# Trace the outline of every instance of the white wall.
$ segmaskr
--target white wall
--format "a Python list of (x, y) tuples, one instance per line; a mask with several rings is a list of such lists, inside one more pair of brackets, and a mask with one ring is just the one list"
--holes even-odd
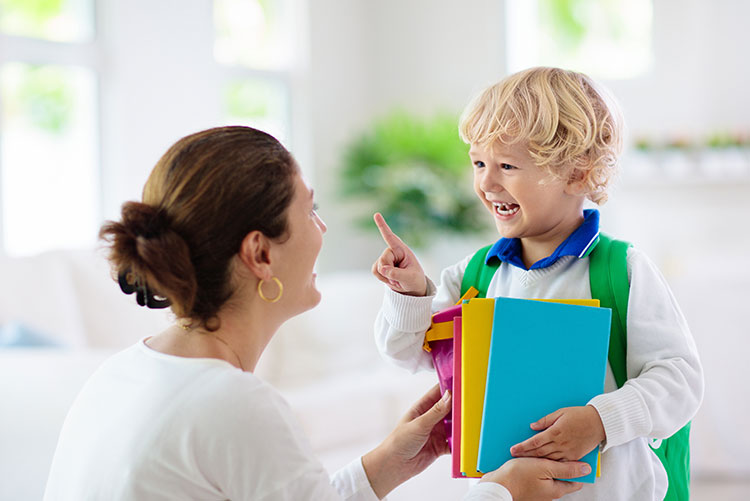
[(472, 94), (504, 75), (504, 52), (502, 2), (492, 0), (448, 1), (413, 0), (408, 2), (388, 0), (378, 2), (329, 0), (310, 2), (311, 24), (311, 92), (313, 109), (311, 117), (317, 190), (320, 195), (321, 213), (330, 228), (319, 261), (321, 270), (346, 269), (368, 267), (382, 249), (379, 239), (352, 228), (348, 223), (347, 205), (339, 201), (336, 170), (340, 167), (343, 147), (360, 133), (372, 119), (398, 107), (427, 115), (441, 111), (460, 112)]
[(626, 118), (632, 132), (653, 134), (659, 136), (669, 133), (674, 135), (712, 132), (719, 128), (733, 128), (750, 129), (750, 102), (746, 89), (750, 87), (750, 67), (747, 63), (750, 44), (750, 32), (747, 22), (750, 17), (750, 3), (742, 0), (654, 0), (653, 39), (654, 58), (652, 67), (644, 76), (632, 80), (606, 81), (607, 85), (619, 99), (625, 109)]
[(118, 217), (121, 203), (126, 200), (139, 199), (146, 179), (157, 160), (174, 141), (187, 134), (216, 125), (219, 117), (219, 87), (215, 77), (213, 54), (213, 30), (210, 21), (212, 15), (211, 2), (206, 0), (181, 1), (177, 0), (130, 0), (126, 2), (104, 0), (99, 3), (99, 34), (103, 53), (101, 90), (102, 110), (102, 162), (105, 167), (102, 179), (105, 218)]
[[(366, 268), (381, 248), (377, 237), (352, 228), (336, 190), (343, 147), (376, 117), (398, 106), (426, 115), (443, 110), (458, 112), (477, 91), (505, 75), (505, 14), (502, 0), (432, 1), (298, 0), (296, 8), (309, 14), (309, 24), (300, 30), (301, 64), (293, 76), (293, 150), (316, 187), (329, 231), (320, 261), (320, 270)], [(99, 0), (99, 15), (102, 52), (102, 180), (104, 216), (115, 217), (123, 200), (138, 198), (151, 167), (168, 146), (182, 135), (219, 124), (219, 80), (212, 54), (211, 0), (135, 0), (125, 3), (109, 0)], [(631, 133), (657, 135), (700, 134), (722, 128), (750, 130), (750, 105), (744, 89), (750, 88), (750, 65), (746, 64), (750, 35), (745, 23), (750, 17), (750, 3), (740, 0), (660, 0), (654, 2), (654, 64), (648, 73), (634, 80), (604, 82), (622, 103)], [(169, 80), (169, 86), (157, 83), (155, 76)]]

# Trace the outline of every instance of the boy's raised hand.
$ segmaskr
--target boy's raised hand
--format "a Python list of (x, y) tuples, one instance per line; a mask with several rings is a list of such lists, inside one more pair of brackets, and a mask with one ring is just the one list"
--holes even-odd
[(374, 220), (384, 240), (388, 247), (383, 252), (373, 265), (372, 270), (374, 276), (387, 285), (396, 292), (409, 295), (425, 296), (427, 287), (427, 280), (424, 272), (415, 255), (411, 250), (389, 227), (380, 213), (374, 214)]
[(590, 405), (575, 407), (569, 407), (560, 409), (531, 424), (531, 428), (540, 432), (529, 439), (511, 447), (510, 452), (515, 457), (542, 457), (555, 460), (578, 460), (606, 439), (605, 431), (600, 417), (597, 410)]

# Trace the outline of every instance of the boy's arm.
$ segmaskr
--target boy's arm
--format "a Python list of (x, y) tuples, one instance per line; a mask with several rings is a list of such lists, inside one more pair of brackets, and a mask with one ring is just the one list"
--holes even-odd
[[(629, 378), (622, 388), (595, 397), (590, 403), (599, 412), (606, 434), (605, 449), (622, 444), (639, 437), (662, 438), (669, 437), (687, 423), (696, 413), (702, 400), (704, 388), (703, 372), (695, 344), (684, 317), (663, 276), (652, 262), (639, 250), (631, 248), (628, 253), (628, 267), (630, 278), (627, 329), (627, 374)], [(608, 366), (606, 388), (616, 388), (613, 376)]]
[(539, 432), (531, 438), (510, 448), (514, 456), (535, 456), (553, 459), (578, 459), (604, 438), (604, 450), (640, 437), (665, 438), (676, 432), (694, 416), (701, 402), (703, 393), (703, 375), (695, 344), (683, 316), (662, 275), (651, 261), (642, 253), (631, 248), (628, 253), (628, 269), (631, 284), (628, 308), (627, 343), (627, 363), (628, 381), (618, 390), (612, 372), (608, 364), (605, 387), (608, 392), (594, 398), (584, 407), (561, 408), (530, 426)]
[(423, 297), (400, 294), (385, 286), (384, 301), (375, 321), (375, 342), (380, 353), (387, 359), (397, 365), (413, 372), (433, 368), (431, 354), (423, 350), (424, 334), (430, 325), (432, 313), (453, 305), (460, 297), (460, 289), (464, 271), (471, 256), (469, 256), (460, 262), (442, 271), (440, 287), (436, 287), (428, 278), (427, 295)]

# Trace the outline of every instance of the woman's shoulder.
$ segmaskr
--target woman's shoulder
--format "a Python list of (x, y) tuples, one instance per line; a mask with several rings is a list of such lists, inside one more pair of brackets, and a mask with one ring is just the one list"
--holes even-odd
[[(313, 457), (312, 449), (295, 414), (283, 396), (273, 387), (252, 373), (229, 369), (210, 377), (210, 382), (195, 381), (199, 397), (192, 401), (190, 407), (191, 420), (196, 437), (206, 441), (205, 445), (224, 443), (230, 448), (239, 447), (248, 451), (242, 455), (265, 458), (263, 467), (273, 471), (285, 468), (284, 463), (291, 468), (309, 463)], [(282, 455), (277, 454), (279, 450), (286, 452)]]
[(270, 415), (272, 420), (277, 418), (279, 413), (287, 412), (288, 406), (278, 391), (253, 373), (245, 372), (223, 360), (210, 358), (190, 358), (166, 354), (152, 349), (142, 341), (112, 357), (107, 363), (106, 373), (119, 374), (141, 381), (140, 390), (152, 395), (168, 395), (180, 413), (192, 416), (195, 421), (213, 421), (219, 416), (223, 419), (229, 416), (237, 420), (262, 419)]
[(230, 438), (239, 428), (266, 429), (270, 427), (281, 431), (294, 427), (291, 409), (281, 394), (273, 387), (251, 372), (245, 372), (222, 360), (210, 358), (189, 358), (165, 354), (151, 349), (142, 341), (112, 357), (102, 369), (102, 384), (124, 384), (136, 394), (158, 401), (168, 399), (169, 405), (160, 405), (160, 415), (185, 427), (191, 428), (201, 436), (203, 430), (213, 436), (225, 434)]
[(269, 384), (251, 372), (244, 372), (238, 368), (226, 366), (207, 367), (200, 373), (196, 375), (196, 379), (193, 383), (202, 400), (214, 406), (222, 406), (229, 405), (238, 408), (243, 408), (248, 404), (252, 403), (252, 409), (257, 409), (267, 406), (274, 408), (287, 405), (282, 395)]
[(218, 415), (222, 416), (223, 423), (243, 427), (250, 423), (256, 425), (261, 429), (271, 428), (280, 431), (288, 430), (296, 427), (290, 406), (281, 394), (269, 384), (254, 374), (233, 368), (215, 368), (208, 371), (194, 382), (196, 393), (192, 405), (201, 409), (195, 411), (211, 422)]

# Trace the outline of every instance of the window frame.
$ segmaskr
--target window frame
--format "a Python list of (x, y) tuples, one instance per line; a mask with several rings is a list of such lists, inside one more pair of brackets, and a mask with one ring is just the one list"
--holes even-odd
[[(92, 0), (93, 14), (92, 18), (94, 35), (91, 40), (79, 42), (61, 42), (15, 35), (0, 32), (0, 67), (10, 63), (19, 63), (39, 65), (79, 66), (89, 70), (94, 74), (95, 92), (94, 101), (95, 105), (94, 120), (93, 156), (96, 161), (94, 185), (101, 187), (95, 197), (95, 216), (97, 220), (101, 219), (103, 202), (101, 186), (102, 182), (101, 127), (102, 120), (101, 91), (101, 43), (97, 34), (99, 25), (98, 12), (98, 0)], [(4, 217), (4, 202), (2, 198), (4, 183), (2, 172), (4, 167), (0, 163), (0, 255), (7, 255)], [(4, 129), (2, 113), (0, 113), (0, 135)], [(4, 104), (0, 96), (0, 111), (4, 108)]]

